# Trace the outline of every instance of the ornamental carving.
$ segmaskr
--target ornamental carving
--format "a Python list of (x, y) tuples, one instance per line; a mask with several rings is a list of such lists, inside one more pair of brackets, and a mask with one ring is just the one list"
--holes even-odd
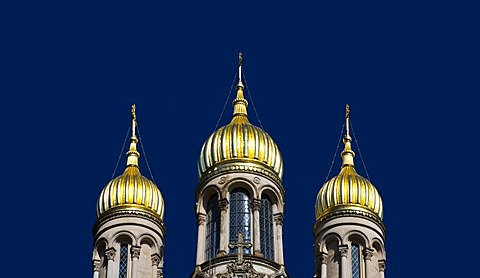
[(157, 266), (159, 265), (161, 261), (161, 256), (160, 258), (159, 254), (154, 254), (151, 256), (152, 266)]
[(274, 214), (274, 220), (277, 225), (282, 225), (283, 223), (283, 218), (284, 218), (282, 213), (276, 213), (278, 214)]
[(219, 179), (218, 184), (222, 184), (226, 183), (227, 179), (227, 177), (225, 176), (223, 176)]
[(229, 203), (227, 199), (220, 199), (218, 202), (218, 204), (221, 210), (225, 211), (228, 210), (228, 205)]
[(262, 201), (259, 199), (253, 199), (251, 203), (252, 209), (255, 211), (259, 211), (261, 209)]
[[(267, 278), (267, 275), (256, 272), (256, 271), (253, 267), (252, 263), (244, 261), (244, 262), (240, 264), (236, 263), (228, 263), (226, 272), (222, 273), (216, 275), (216, 278), (232, 278), (236, 277), (255, 278)], [(243, 276), (238, 276), (237, 274), (241, 274)]]
[(206, 215), (204, 214), (197, 214), (197, 223), (199, 226), (205, 224), (206, 220)]
[(105, 251), (105, 255), (107, 258), (107, 260), (114, 260), (116, 253), (116, 252), (115, 248), (112, 247), (106, 250)]
[(384, 272), (386, 267), (386, 265), (385, 260), (379, 260), (378, 263), (379, 270), (380, 272)]
[(374, 254), (374, 250), (372, 249), (367, 248), (364, 250), (364, 254), (365, 260), (371, 260)]
[(138, 258), (140, 257), (140, 253), (141, 247), (139, 246), (132, 246), (130, 251), (132, 259), (135, 258), (139, 259)]
[(348, 245), (342, 245), (338, 246), (338, 247), (341, 257), (347, 257), (348, 255)]
[(328, 257), (328, 254), (324, 252), (320, 252), (319, 256), (319, 260), (321, 264), (327, 264), (328, 260), (327, 261)]
[(93, 260), (93, 271), (95, 272), (99, 272), (101, 264), (100, 260)]
[(260, 179), (259, 177), (254, 177), (253, 179), (254, 183), (259, 184), (261, 180)]

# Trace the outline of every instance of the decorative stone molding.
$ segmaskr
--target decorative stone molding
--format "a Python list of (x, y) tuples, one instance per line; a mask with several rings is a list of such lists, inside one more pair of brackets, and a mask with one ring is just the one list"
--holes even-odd
[[(258, 273), (253, 267), (252, 263), (250, 262), (244, 261), (240, 264), (236, 263), (230, 263), (227, 265), (227, 269), (224, 273), (217, 274), (216, 278), (229, 278), (236, 277), (257, 278), (266, 278), (265, 274)], [(243, 276), (238, 276), (234, 274), (243, 274)], [(279, 277), (277, 276), (268, 276), (271, 277)]]
[(283, 225), (283, 220), (284, 218), (283, 213), (278, 213), (274, 214), (274, 220), (277, 225)]
[(253, 180), (254, 183), (259, 184), (261, 180), (259, 177), (254, 177)]
[(161, 259), (160, 255), (156, 253), (156, 254), (151, 255), (152, 266), (158, 266), (160, 264), (161, 260)]
[(221, 178), (220, 176), (220, 180), (219, 178), (218, 184), (225, 184), (227, 181), (227, 177), (229, 176), (222, 176)]
[(386, 268), (386, 264), (385, 260), (381, 259), (383, 260), (379, 260), (378, 263), (379, 270), (380, 272), (384, 272)]
[(370, 262), (374, 254), (374, 250), (369, 248), (366, 248), (364, 251), (364, 256), (365, 260), (370, 260)]
[(197, 223), (199, 226), (205, 224), (206, 220), (206, 215), (204, 214), (198, 213), (197, 216)]
[(220, 199), (218, 202), (218, 204), (221, 210), (225, 211), (228, 210), (228, 205), (229, 203), (227, 199)]
[(340, 245), (339, 244), (338, 249), (340, 253), (341, 257), (347, 257), (348, 255), (348, 245)]
[(322, 252), (320, 252), (319, 257), (320, 264), (327, 264), (328, 260), (327, 261), (328, 257), (328, 253)]
[(251, 203), (252, 210), (257, 211), (259, 211), (261, 209), (262, 201), (259, 199), (253, 199)]
[(133, 258), (137, 258), (137, 260), (140, 256), (140, 254), (141, 246), (132, 246), (130, 250), (132, 260)]
[(287, 276), (287, 274), (286, 274), (284, 266), (281, 266), (278, 272), (277, 272), (273, 274), (271, 274), (265, 277), (272, 278), (286, 278)]
[(93, 262), (93, 271), (95, 272), (99, 272), (101, 264), (101, 261), (97, 259), (94, 259)]
[(116, 249), (112, 247), (105, 250), (105, 256), (106, 256), (108, 260), (114, 260), (116, 253)]

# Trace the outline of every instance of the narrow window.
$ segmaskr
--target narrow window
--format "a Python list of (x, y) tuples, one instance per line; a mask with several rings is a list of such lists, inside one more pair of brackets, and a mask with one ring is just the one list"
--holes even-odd
[[(244, 242), (251, 242), (251, 230), (250, 226), (251, 220), (251, 209), (250, 198), (248, 192), (244, 189), (239, 188), (234, 190), (230, 194), (230, 242), (235, 243), (238, 241), (237, 236), (240, 231), (244, 237)], [(251, 253), (251, 249), (244, 249), (244, 253)], [(235, 253), (238, 251), (235, 249), (230, 249), (230, 253)]]
[(360, 258), (359, 245), (355, 243), (352, 243), (351, 246), (351, 256), (352, 274), (352, 278), (360, 278)]
[(274, 259), (274, 235), (273, 210), (272, 203), (267, 196), (262, 196), (261, 202), (260, 219), (260, 235), (261, 251), (265, 258), (272, 260)]
[(120, 246), (120, 253), (119, 272), (119, 278), (127, 278), (127, 272), (128, 254), (128, 245), (122, 243)]
[(218, 203), (218, 196), (214, 194), (210, 199), (207, 206), (206, 229), (206, 238), (205, 255), (205, 259), (208, 260), (214, 258), (219, 248), (220, 233), (219, 228), (220, 230), (220, 211)]

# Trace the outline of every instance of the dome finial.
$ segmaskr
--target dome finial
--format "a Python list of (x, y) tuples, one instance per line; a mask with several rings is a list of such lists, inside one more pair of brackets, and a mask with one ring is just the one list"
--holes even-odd
[(242, 68), (243, 56), (241, 52), (240, 52), (238, 56), (238, 68), (239, 80), (237, 86), (237, 95), (233, 102), (234, 110), (234, 116), (237, 115), (247, 115), (247, 109), (248, 103), (243, 94), (244, 86), (242, 82)]
[(138, 160), (140, 156), (139, 152), (137, 150), (136, 145), (138, 141), (138, 140), (135, 133), (136, 131), (137, 126), (136, 113), (136, 106), (137, 105), (133, 104), (131, 109), (132, 119), (132, 136), (130, 140), (130, 147), (128, 152), (127, 153), (127, 166), (133, 165), (138, 167)]
[(350, 107), (347, 102), (346, 106), (345, 121), (346, 129), (346, 133), (344, 137), (343, 141), (345, 145), (344, 149), (341, 154), (342, 158), (342, 167), (349, 165), (354, 166), (354, 163), (353, 159), (355, 155), (355, 154), (351, 148), (351, 139), (349, 131), (350, 127), (349, 128), (349, 123)]
[(242, 52), (239, 52), (238, 57), (238, 66), (239, 70), (238, 71), (239, 77), (239, 81), (237, 86), (243, 86), (242, 79), (242, 60), (243, 62)]

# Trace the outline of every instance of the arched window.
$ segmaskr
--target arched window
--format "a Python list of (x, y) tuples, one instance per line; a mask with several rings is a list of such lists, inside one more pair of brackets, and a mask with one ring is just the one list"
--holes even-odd
[[(251, 221), (251, 209), (250, 198), (248, 193), (245, 189), (239, 188), (234, 190), (230, 194), (230, 242), (235, 243), (237, 242), (237, 236), (240, 231), (243, 234), (245, 242), (251, 242), (251, 229), (250, 225)], [(238, 251), (235, 249), (230, 249), (230, 253), (235, 253)], [(244, 252), (249, 254), (252, 251), (249, 249), (245, 249)]]
[(205, 255), (205, 259), (208, 260), (214, 258), (219, 248), (220, 232), (220, 209), (218, 203), (218, 197), (215, 193), (215, 195), (211, 197), (207, 205), (206, 228), (206, 238)]
[(120, 246), (120, 252), (119, 271), (119, 278), (127, 278), (128, 268), (128, 244), (124, 243), (121, 243)]
[(352, 278), (360, 278), (360, 252), (359, 245), (356, 243), (352, 242), (351, 245), (351, 258), (352, 274)]
[(260, 239), (261, 251), (265, 258), (272, 260), (274, 259), (274, 237), (273, 208), (272, 203), (268, 197), (269, 196), (262, 196), (261, 202), (260, 219)]

